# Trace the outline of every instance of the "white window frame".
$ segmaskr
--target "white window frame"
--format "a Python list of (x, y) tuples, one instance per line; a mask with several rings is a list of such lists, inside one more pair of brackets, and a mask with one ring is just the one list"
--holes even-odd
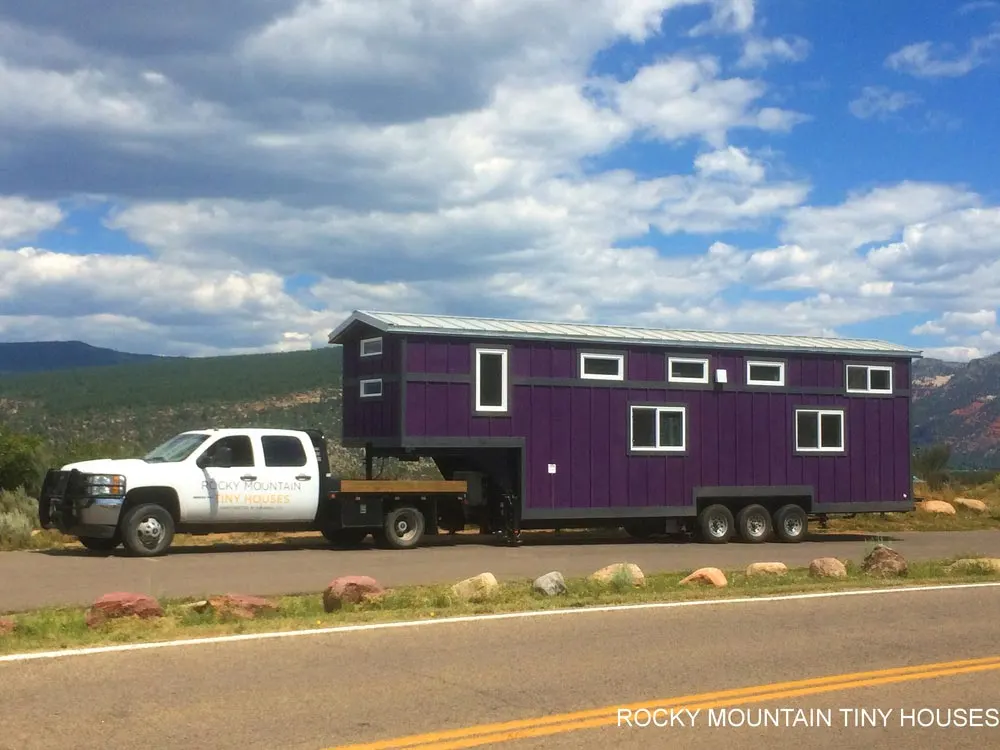
[[(370, 379), (362, 379), (359, 383), (359, 392), (360, 398), (377, 398), (383, 396), (383, 386), (381, 378), (372, 378)], [(378, 393), (365, 393), (365, 385), (373, 383), (378, 383)]]
[[(509, 350), (501, 348), (477, 348), (475, 350), (475, 412), (504, 413), (508, 411), (509, 403)], [(483, 404), (481, 390), (481, 363), (483, 354), (492, 355), (499, 355), (501, 359), (501, 388), (502, 400), (499, 406)]]
[[(625, 358), (624, 354), (617, 354), (593, 352), (581, 352), (579, 362), (580, 378), (590, 380), (605, 380), (624, 381), (625, 375)], [(593, 360), (618, 361), (618, 373), (613, 375), (586, 373), (586, 364), (587, 360)]]
[[(785, 362), (781, 361), (755, 360), (747, 360), (746, 365), (746, 384), (759, 386), (782, 387), (785, 385), (785, 375), (786, 371)], [(769, 381), (753, 380), (751, 377), (751, 367), (778, 367), (781, 375), (777, 381)]]
[[(893, 367), (889, 365), (878, 365), (856, 364), (850, 363), (845, 366), (845, 388), (847, 393), (889, 394), (893, 394), (894, 382), (894, 374)], [(855, 389), (850, 387), (849, 382), (849, 373), (852, 368), (858, 368), (866, 370), (866, 387), (862, 389)], [(873, 389), (871, 386), (871, 375), (873, 371), (886, 371), (889, 375), (889, 385), (888, 389)]]
[[(381, 356), (383, 352), (383, 341), (381, 336), (377, 337), (362, 339), (359, 346), (359, 356), (363, 358)], [(366, 351), (366, 345), (374, 343), (372, 342), (378, 342), (378, 350), (374, 352)]]
[[(686, 451), (687, 431), (686, 406), (664, 406), (641, 404), (630, 405), (629, 418), (629, 443), (631, 452), (650, 453), (681, 453)], [(654, 411), (654, 433), (656, 446), (635, 446), (634, 423), (634, 415), (637, 410)], [(660, 446), (660, 416), (661, 412), (676, 412), (681, 414), (681, 444), (677, 446)]]
[[(847, 433), (846, 422), (846, 410), (841, 408), (803, 407), (795, 408), (794, 427), (795, 452), (800, 453), (825, 454), (842, 454), (846, 452), (846, 437)], [(817, 434), (819, 446), (815, 447), (802, 447), (799, 443), (799, 419), (801, 414), (815, 414), (817, 418)], [(822, 442), (822, 428), (823, 416), (834, 415), (840, 417), (840, 447), (823, 447)]]
[[(708, 383), (710, 376), (710, 362), (708, 358), (674, 357), (668, 357), (667, 366), (667, 378), (669, 382), (690, 383)], [(674, 376), (672, 372), (672, 365), (674, 362), (681, 363), (701, 363), (704, 367), (704, 373), (703, 377), (697, 378), (690, 378), (679, 376)]]

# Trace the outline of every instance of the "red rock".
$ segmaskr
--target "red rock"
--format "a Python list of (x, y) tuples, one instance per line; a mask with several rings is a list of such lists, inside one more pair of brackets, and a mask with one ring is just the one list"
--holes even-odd
[(332, 612), (340, 609), (345, 601), (356, 604), (382, 595), (386, 590), (374, 579), (367, 576), (342, 576), (333, 580), (325, 590), (323, 598), (325, 612)]
[(200, 612), (209, 609), (213, 610), (219, 615), (236, 617), (242, 619), (254, 619), (261, 611), (277, 611), (277, 605), (266, 599), (255, 596), (236, 594), (228, 594), (221, 596), (211, 597), (200, 606), (196, 607)]
[(144, 594), (121, 592), (113, 592), (105, 595), (96, 600), (89, 610), (86, 616), (86, 623), (88, 627), (98, 627), (110, 619), (135, 616), (141, 619), (147, 619), (164, 616), (164, 612), (156, 599)]
[(14, 633), (17, 627), (16, 622), (10, 618), (0, 618), (0, 636), (9, 635)]

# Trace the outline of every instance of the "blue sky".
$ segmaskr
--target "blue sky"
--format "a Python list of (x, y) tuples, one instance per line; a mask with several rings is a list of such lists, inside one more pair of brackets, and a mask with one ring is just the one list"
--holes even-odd
[(417, 5), (399, 0), (248, 0), (235, 12), (201, 0), (115, 12), (98, 3), (0, 0), (0, 340), (77, 339), (130, 351), (201, 355), (324, 346), (326, 333), (355, 308), (885, 338), (924, 349), (928, 355), (963, 360), (1000, 351), (1000, 192), (995, 176), (1000, 100), (1000, 2), (819, 3), (800, 0), (432, 0)]

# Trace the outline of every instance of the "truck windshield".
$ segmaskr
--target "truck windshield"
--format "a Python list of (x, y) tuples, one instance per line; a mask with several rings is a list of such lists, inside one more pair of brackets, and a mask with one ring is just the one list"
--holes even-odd
[(184, 460), (210, 436), (202, 434), (187, 433), (178, 435), (160, 445), (144, 456), (144, 460), (148, 462), (179, 462)]

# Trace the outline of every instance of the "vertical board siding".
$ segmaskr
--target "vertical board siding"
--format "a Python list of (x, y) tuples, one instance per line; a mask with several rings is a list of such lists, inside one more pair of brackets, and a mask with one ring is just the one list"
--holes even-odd
[[(343, 383), (342, 400), (343, 407), (342, 434), (344, 438), (391, 438), (399, 435), (401, 430), (400, 391), (400, 379), (402, 342), (396, 337), (382, 335), (383, 350), (381, 355), (372, 357), (360, 357), (360, 340), (380, 336), (378, 330), (361, 331), (344, 344), (342, 363), (342, 379)], [(383, 392), (381, 397), (361, 399), (360, 394), (360, 379), (383, 378)]]
[[(510, 412), (500, 416), (473, 415), (473, 344), (490, 342), (429, 337), (407, 337), (404, 363), (399, 341), (385, 336), (385, 354), (362, 364), (347, 345), (344, 356), (345, 379), (386, 374), (410, 376), (402, 395), (398, 383), (386, 381), (383, 399), (366, 403), (344, 390), (344, 433), (352, 438), (398, 436), (402, 426), (405, 438), (418, 443), (420, 438), (525, 437), (525, 508), (565, 508), (588, 509), (690, 505), (698, 487), (812, 485), (819, 503), (871, 502), (903, 499), (910, 487), (909, 466), (910, 403), (908, 396), (858, 398), (829, 390), (844, 388), (846, 359), (836, 356), (723, 353), (709, 356), (713, 382), (716, 368), (726, 369), (729, 385), (678, 389), (665, 382), (668, 351), (651, 347), (593, 346), (499, 340), (494, 345), (510, 347)], [(683, 454), (629, 455), (629, 404), (684, 404), (687, 408), (687, 451)], [(794, 408), (811, 406), (843, 408), (846, 420), (846, 455), (795, 455)], [(631, 386), (577, 378), (580, 351), (626, 351), (626, 376)], [(745, 386), (747, 358), (785, 361), (785, 386), (737, 393), (727, 388)], [(910, 366), (905, 361), (893, 361), (895, 388), (909, 388)], [(817, 389), (820, 393), (790, 394), (788, 388)], [(876, 357), (856, 361), (878, 363)]]

